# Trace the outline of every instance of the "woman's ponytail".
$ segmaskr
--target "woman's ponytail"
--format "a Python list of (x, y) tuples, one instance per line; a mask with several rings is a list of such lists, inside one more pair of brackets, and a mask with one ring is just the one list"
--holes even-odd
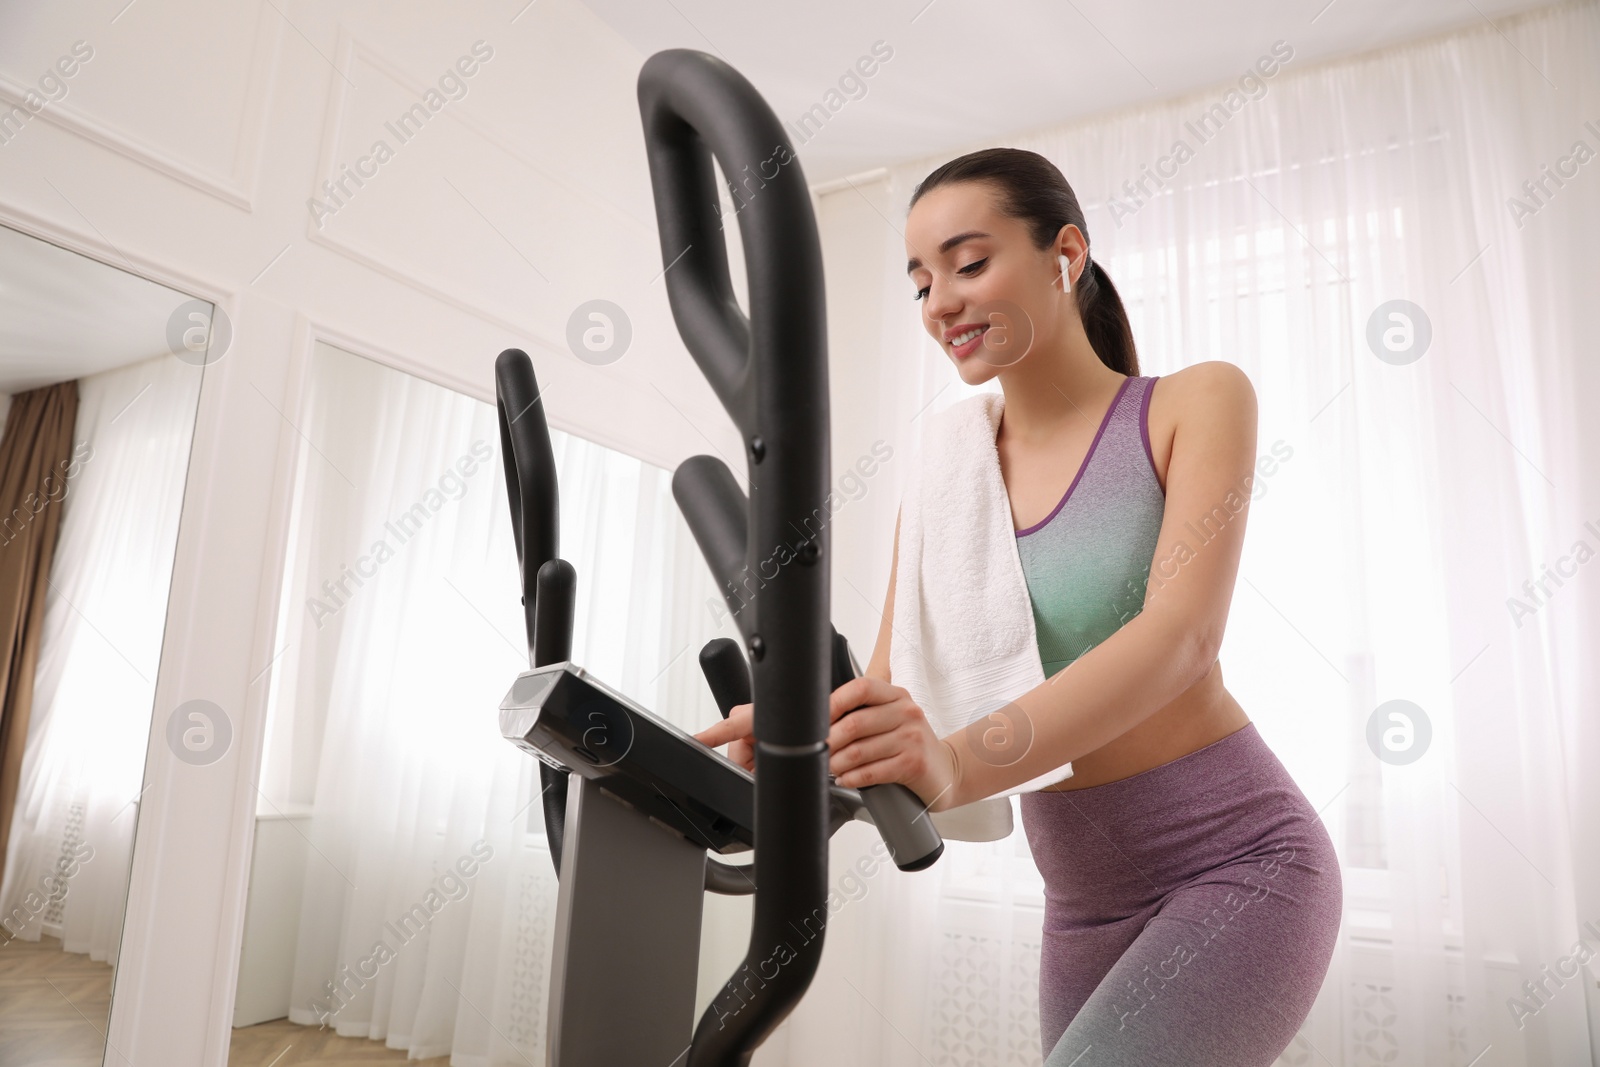
[(1117, 290), (1099, 263), (1090, 256), (1090, 269), (1080, 277), (1075, 293), (1087, 337), (1095, 351), (1106, 365), (1127, 376), (1139, 376), (1137, 353), (1129, 320)]

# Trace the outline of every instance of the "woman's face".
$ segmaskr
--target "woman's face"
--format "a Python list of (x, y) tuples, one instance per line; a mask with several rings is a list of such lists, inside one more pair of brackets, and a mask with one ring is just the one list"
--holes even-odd
[[(911, 289), (919, 298), (923, 326), (939, 344), (967, 384), (978, 385), (1021, 361), (1033, 348), (1053, 337), (1076, 312), (1075, 301), (1061, 291), (1056, 246), (1035, 249), (1025, 223), (999, 212), (991, 183), (971, 181), (937, 187), (918, 200), (908, 216), (905, 233)], [(1070, 224), (1062, 234), (1075, 273), (1082, 262), (1081, 232)]]

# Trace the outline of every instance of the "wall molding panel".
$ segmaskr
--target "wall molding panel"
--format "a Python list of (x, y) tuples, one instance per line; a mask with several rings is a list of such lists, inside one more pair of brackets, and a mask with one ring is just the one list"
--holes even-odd
[[(172, 152), (97, 117), (71, 102), (50, 103), (34, 115), (80, 138), (246, 212), (254, 211), (257, 171), (268, 126), (267, 111), (283, 33), (282, 21), (266, 0), (260, 0), (255, 9), (255, 33), (248, 65), (244, 107), (238, 117), (239, 139), (230, 173), (209, 173), (175, 156)], [(29, 88), (0, 71), (0, 105), (22, 107)]]

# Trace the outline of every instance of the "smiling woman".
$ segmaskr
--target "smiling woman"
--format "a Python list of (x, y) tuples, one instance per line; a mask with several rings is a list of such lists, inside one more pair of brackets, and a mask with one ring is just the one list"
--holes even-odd
[[(1104, 268), (1091, 264), (1081, 209), (1061, 173), (1041, 155), (994, 148), (957, 159), (934, 171), (915, 189), (905, 230), (908, 264), (924, 323), (970, 386), (998, 377), (1003, 390), (969, 397), (931, 420), (930, 443), (907, 484), (877, 645), (867, 672), (832, 693), (829, 768), (847, 788), (899, 781), (918, 794), (944, 832), (970, 829), (978, 842), (1009, 833), (1010, 807), (992, 800), (1018, 791), (1027, 839), (1046, 889), (1039, 987), (1041, 1050), (1049, 1067), (1079, 1063), (1092, 1048), (1098, 1064), (1266, 1067), (1288, 1046), (1323, 985), (1343, 914), (1342, 876), (1332, 842), (1311, 804), (1223, 684), (1217, 659), (1238, 568), (1254, 467), (1257, 409), (1252, 383), (1235, 365), (1208, 361), (1166, 376), (1155, 404), (1157, 378), (1140, 375), (1130, 324)], [(753, 707), (746, 703), (699, 736), (749, 765)], [(1154, 586), (1147, 581), (1156, 558), (1183, 563)]]
[[(894, 572), (870, 674), (884, 690), (842, 720), (834, 743), (843, 785), (905, 780), (936, 812), (1018, 789), (1071, 763), (1070, 778), (1021, 795), (1021, 815), (1046, 894), (1040, 992), (1042, 1050), (1050, 1067), (1072, 1063), (1093, 1047), (1100, 1063), (1269, 1065), (1289, 1043), (1322, 985), (1341, 918), (1342, 888), (1332, 843), (1310, 804), (1222, 683), (1217, 657), (1242, 547), (1254, 454), (1257, 403), (1248, 377), (1228, 363), (1203, 363), (1158, 379), (1141, 375), (1127, 314), (1103, 267), (1091, 262), (1082, 210), (1058, 168), (1033, 152), (995, 148), (955, 159), (929, 174), (913, 193), (905, 231), (909, 272), (927, 332), (939, 341), (968, 386), (998, 378), (1002, 388), (959, 403), (933, 434), (973, 426), (963, 445), (978, 455), (946, 458), (1002, 482), (1009, 514), (987, 522), (975, 493), (924, 490), (930, 479), (964, 484), (957, 470), (925, 471), (909, 485), (915, 520), (897, 533)], [(987, 661), (961, 666), (989, 679), (976, 700), (962, 702), (939, 651), (979, 647), (1003, 612), (941, 609), (940, 576), (967, 571), (966, 557), (998, 553), (1021, 582), (984, 588), (990, 599), (1026, 598), (1031, 654), (1049, 673), (1001, 675)], [(941, 739), (950, 753), (948, 771), (928, 771), (920, 729), (904, 725), (924, 710), (933, 722), (971, 724)], [(897, 602), (932, 613), (907, 642), (892, 621)], [(906, 546), (918, 566), (902, 568), (900, 537), (954, 529), (966, 536)], [(1182, 558), (1185, 565), (1158, 587), (1147, 585), (1153, 558)], [(1255, 869), (1268, 861), (1277, 892), (1257, 897)], [(1226, 939), (1212, 943), (1211, 917), (1233, 916)], [(1183, 958), (1182, 982), (1160, 967), (1176, 954)], [(1154, 967), (1165, 990), (1158, 998), (1147, 988)], [(1190, 545), (1195, 528), (1209, 531), (1206, 542)], [(1243, 971), (1257, 981), (1226, 982)]]

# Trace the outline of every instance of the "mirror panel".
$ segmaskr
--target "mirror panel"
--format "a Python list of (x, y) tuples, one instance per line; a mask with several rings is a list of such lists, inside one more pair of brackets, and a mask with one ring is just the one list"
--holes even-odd
[(209, 303), (10, 229), (0, 228), (0, 597), (0, 840), (4, 840), (0, 908), (0, 1063), (102, 1064), (113, 973), (121, 941), (127, 887), (194, 424), (204, 367), (226, 350), (211, 331), (214, 310)]

